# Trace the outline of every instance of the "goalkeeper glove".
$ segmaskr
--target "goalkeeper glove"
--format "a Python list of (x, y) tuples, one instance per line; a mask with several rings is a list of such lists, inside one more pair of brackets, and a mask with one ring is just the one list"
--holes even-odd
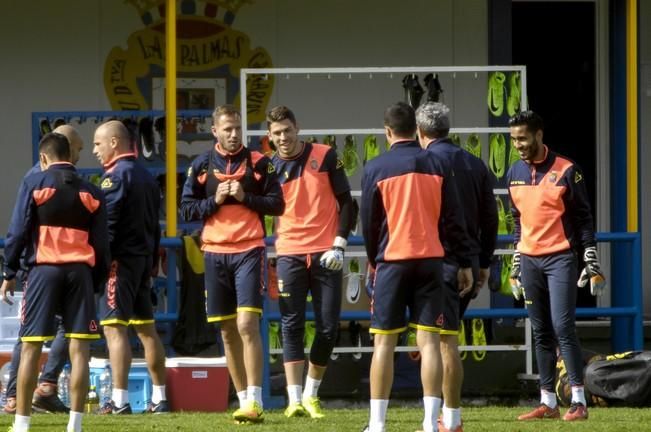
[(521, 258), (520, 253), (516, 250), (514, 253), (512, 261), (512, 268), (510, 276), (510, 286), (512, 291), (513, 297), (517, 300), (521, 300), (524, 295), (524, 290), (521, 283)]
[(606, 281), (602, 271), (601, 270), (597, 251), (595, 246), (591, 246), (584, 249), (583, 259), (586, 264), (580, 275), (577, 285), (580, 287), (585, 287), (589, 280), (591, 294), (594, 296), (598, 296), (602, 294), (606, 285)]
[(344, 253), (344, 249), (347, 244), (347, 240), (342, 237), (337, 236), (334, 241), (333, 245), (331, 249), (323, 253), (320, 259), (321, 266), (327, 269), (335, 271), (340, 271), (343, 267)]

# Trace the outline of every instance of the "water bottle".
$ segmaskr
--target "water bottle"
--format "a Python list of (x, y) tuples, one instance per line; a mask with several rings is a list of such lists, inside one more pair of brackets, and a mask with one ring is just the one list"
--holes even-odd
[(108, 363), (100, 375), (99, 380), (99, 396), (102, 407), (111, 400), (112, 396), (112, 378), (111, 369)]
[(66, 364), (63, 369), (58, 379), (58, 394), (60, 399), (64, 405), (69, 406), (70, 400), (69, 394), (70, 374), (70, 365)]
[(0, 399), (0, 406), (5, 406), (6, 402), (6, 397), (7, 387), (11, 370), (11, 362), (6, 362), (0, 369), (0, 384), (1, 388)]
[(86, 413), (90, 414), (98, 412), (99, 406), (99, 398), (95, 386), (90, 386), (90, 388), (87, 396), (87, 400), (85, 405), (85, 409)]

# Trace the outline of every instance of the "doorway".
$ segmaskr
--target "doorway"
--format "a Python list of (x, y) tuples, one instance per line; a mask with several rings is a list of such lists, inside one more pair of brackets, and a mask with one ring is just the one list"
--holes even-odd
[[(527, 84), (529, 108), (542, 116), (545, 123), (544, 141), (553, 150), (575, 161), (583, 170), (593, 213), (596, 217), (596, 83), (595, 3), (590, 1), (570, 2), (559, 2), (555, 1), (539, 2), (518, 1), (512, 3), (512, 64), (527, 66)], [(596, 306), (595, 298), (591, 296), (588, 289), (580, 290), (577, 305), (584, 307)]]

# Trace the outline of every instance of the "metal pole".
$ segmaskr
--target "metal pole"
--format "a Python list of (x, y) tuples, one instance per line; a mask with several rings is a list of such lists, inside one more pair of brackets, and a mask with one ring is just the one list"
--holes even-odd
[(166, 0), (166, 7), (166, 87), (165, 91), (166, 133), (166, 228), (166, 237), (177, 237), (177, 178), (176, 173), (177, 169), (176, 158), (177, 151), (176, 146), (176, 59), (176, 0)]

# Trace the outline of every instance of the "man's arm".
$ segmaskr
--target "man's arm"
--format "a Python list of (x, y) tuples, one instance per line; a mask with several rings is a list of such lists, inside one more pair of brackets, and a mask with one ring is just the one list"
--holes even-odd
[(208, 172), (208, 154), (203, 154), (195, 159), (188, 170), (187, 177), (183, 189), (180, 206), (180, 211), (182, 218), (186, 221), (202, 221), (217, 212), (219, 205), (216, 203), (214, 195), (206, 196), (206, 184), (208, 176), (213, 174)]
[(325, 156), (323, 166), (328, 173), (330, 185), (338, 203), (339, 217), (339, 223), (337, 232), (337, 236), (347, 239), (355, 223), (357, 216), (357, 210), (350, 192), (351, 188), (347, 177), (345, 173), (343, 161), (339, 160), (336, 151), (330, 147)]
[(591, 207), (588, 196), (582, 171), (578, 166), (574, 165), (566, 174), (567, 192), (564, 196), (565, 208), (570, 209), (573, 225), (577, 237), (584, 249), (590, 247), (596, 246), (594, 223)]
[(521, 237), (521, 230), (520, 213), (516, 206), (511, 193), (511, 169), (507, 174), (507, 183), (509, 190), (510, 207), (514, 222), (514, 254), (512, 258), (512, 264), (511, 273), (509, 277), (512, 294), (516, 300), (521, 300), (524, 296), (524, 291), (521, 282), (521, 272), (520, 267), (521, 259), (520, 254), (517, 249), (517, 246)]
[[(520, 240), (521, 236), (521, 229), (520, 212), (515, 204), (511, 191), (512, 186), (510, 186), (511, 180), (511, 169), (507, 174), (507, 184), (509, 196), (509, 201), (511, 214), (513, 218), (514, 224), (514, 232), (513, 234), (514, 238), (513, 243), (515, 248), (517, 249), (517, 245)], [(512, 187), (518, 187), (517, 185)]]
[(336, 196), (339, 209), (339, 222), (337, 232), (337, 236), (347, 239), (352, 229), (357, 218), (357, 208), (351, 195), (350, 191), (345, 191)]
[(362, 179), (362, 189), (361, 212), (360, 210), (363, 237), (366, 251), (369, 263), (373, 269), (376, 267), (376, 260), (378, 253), (381, 224), (384, 217), (382, 213), (382, 203), (380, 194), (372, 174), (367, 171), (368, 164)]
[(93, 247), (95, 254), (95, 265), (93, 269), (93, 279), (94, 289), (97, 293), (101, 290), (108, 277), (111, 261), (108, 230), (106, 201), (100, 192), (95, 195), (101, 204), (93, 214), (89, 236), (89, 244)]
[(262, 156), (257, 162), (254, 167), (255, 172), (259, 175), (259, 180), (262, 185), (262, 195), (258, 195), (251, 193), (245, 193), (242, 203), (252, 210), (262, 215), (280, 216), (284, 213), (285, 205), (282, 190), (272, 163), (266, 156)]
[(108, 238), (109, 244), (112, 244), (114, 240), (120, 218), (123, 200), (127, 192), (123, 181), (118, 175), (114, 175), (110, 173), (106, 173), (102, 178), (100, 185), (100, 187), (105, 197), (106, 207)]
[(155, 221), (154, 242), (152, 254), (154, 260), (157, 260), (159, 251), (161, 236), (161, 227), (160, 220), (162, 200), (162, 193), (160, 189), (156, 183), (155, 188), (156, 193), (155, 206), (155, 213), (156, 217)]
[(440, 228), (445, 235), (456, 261), (462, 269), (471, 267), (471, 260), (472, 250), (469, 236), (466, 229), (466, 225), (463, 210), (460, 204), (456, 183), (454, 180), (454, 173), (450, 170), (444, 174), (442, 187), (441, 208), (441, 218), (442, 224)]
[(17, 272), (20, 268), (20, 260), (28, 240), (34, 219), (34, 205), (32, 197), (32, 189), (24, 179), (20, 185), (9, 228), (5, 241), (4, 256), (5, 254), (5, 266), (3, 276), (5, 280), (11, 280), (15, 278)]
[(481, 214), (480, 221), (480, 243), (481, 251), (479, 256), (480, 268), (487, 268), (490, 266), (496, 245), (498, 226), (498, 217), (495, 197), (493, 191), (493, 185), (487, 169), (486, 168), (483, 176), (481, 196), (479, 206), (479, 210)]

